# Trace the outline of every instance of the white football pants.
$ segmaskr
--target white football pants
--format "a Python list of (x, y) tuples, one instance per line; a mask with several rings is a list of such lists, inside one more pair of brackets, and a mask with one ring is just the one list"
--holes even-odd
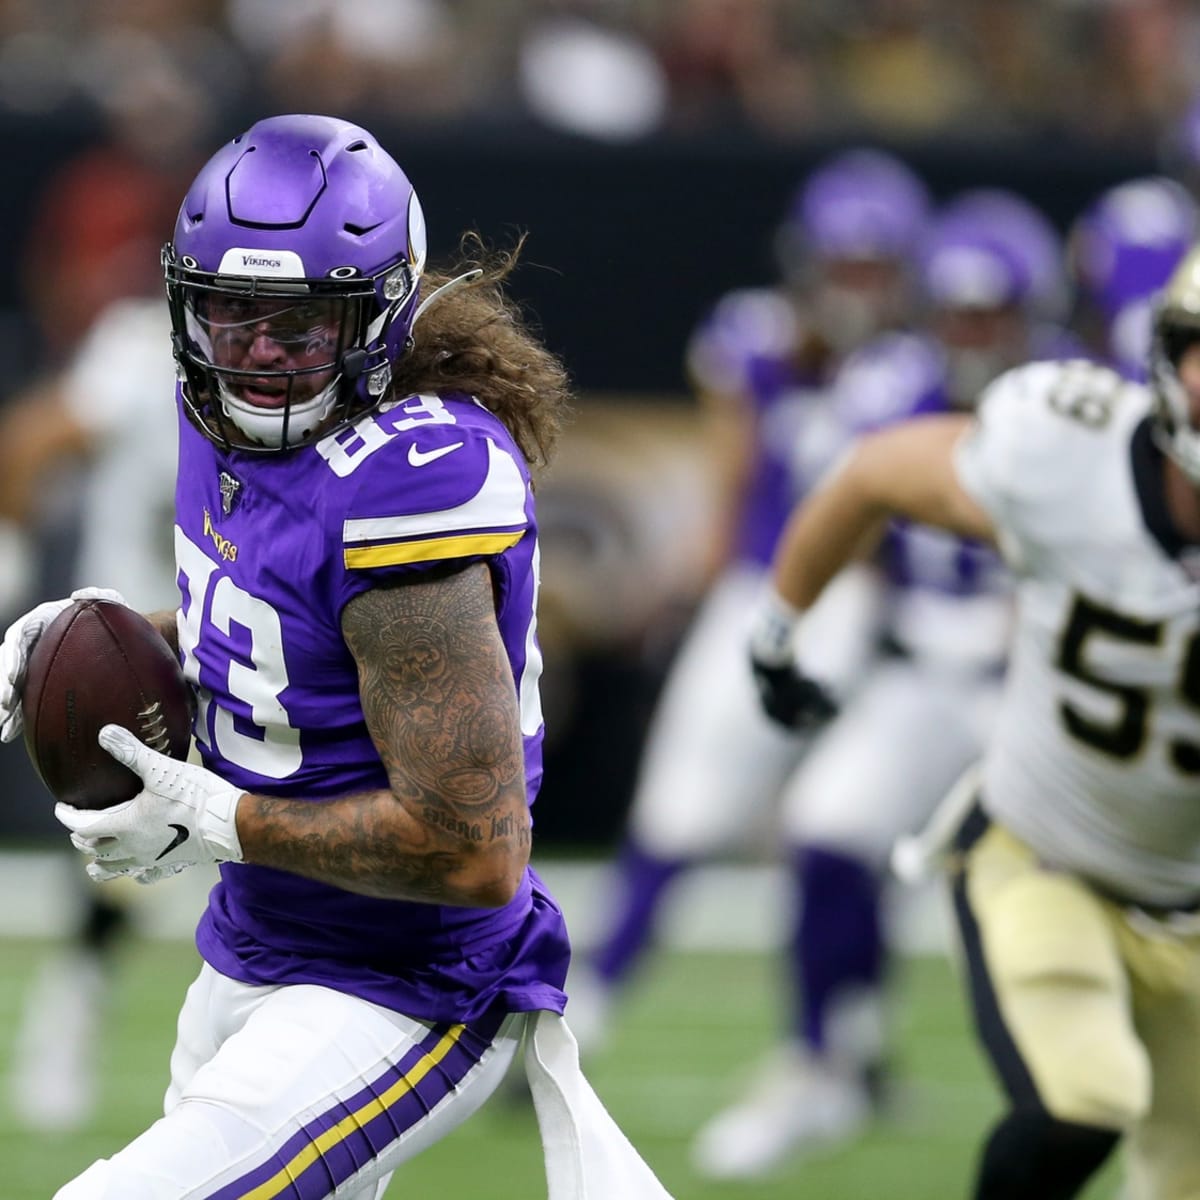
[(56, 1193), (59, 1200), (381, 1200), (395, 1169), (466, 1121), (499, 1086), (529, 1026), (526, 1061), (545, 1152), (550, 1200), (603, 1200), (618, 1195), (634, 1200), (671, 1200), (580, 1074), (574, 1038), (556, 1013), (514, 1014), (470, 1026), (423, 1022), (329, 989), (315, 986), (252, 987), (227, 979), (206, 964), (189, 990), (180, 1017), (163, 1117), (111, 1159), (101, 1160)]
[(897, 838), (921, 825), (969, 764), (980, 757), (997, 713), (1001, 686), (1000, 677), (940, 669), (907, 659), (881, 660), (835, 721), (822, 734), (783, 792), (783, 828), (789, 845), (820, 845), (844, 852), (882, 870)]
[[(671, 665), (647, 737), (629, 819), (634, 838), (645, 851), (663, 859), (692, 859), (741, 849), (773, 829), (780, 789), (805, 753), (805, 739), (775, 724), (761, 708), (750, 667), (749, 646), (751, 624), (765, 584), (765, 572), (743, 566), (728, 570), (709, 590)], [(847, 569), (803, 620), (799, 634), (805, 666), (840, 693), (849, 690), (863, 671), (872, 649), (877, 588), (870, 572)]]

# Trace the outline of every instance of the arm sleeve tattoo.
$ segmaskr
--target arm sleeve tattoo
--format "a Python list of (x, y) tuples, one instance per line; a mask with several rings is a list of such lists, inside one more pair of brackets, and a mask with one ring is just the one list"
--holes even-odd
[(450, 904), (503, 903), (528, 861), (530, 833), (516, 687), (495, 619), (490, 572), (478, 563), (453, 575), (369, 591), (355, 598), (343, 613), (343, 634), (358, 666), (360, 695), (367, 724), (389, 777), (390, 791), (364, 793), (325, 804), (250, 795), (239, 808), (239, 830), (247, 860), (275, 866), (366, 894)]

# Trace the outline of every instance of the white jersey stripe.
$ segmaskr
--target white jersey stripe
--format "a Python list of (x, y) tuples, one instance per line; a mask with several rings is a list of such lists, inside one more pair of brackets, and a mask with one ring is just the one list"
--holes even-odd
[(345, 543), (384, 541), (394, 542), (433, 534), (488, 530), (523, 530), (527, 523), (525, 512), (527, 489), (517, 464), (509, 454), (501, 450), (488, 439), (488, 473), (479, 491), (463, 504), (439, 511), (348, 520), (343, 523), (343, 539)]

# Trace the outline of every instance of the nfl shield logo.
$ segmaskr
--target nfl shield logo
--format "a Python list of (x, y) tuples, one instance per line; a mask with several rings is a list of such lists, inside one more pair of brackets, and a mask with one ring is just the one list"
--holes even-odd
[(223, 515), (227, 516), (231, 514), (236, 504), (242, 485), (238, 480), (226, 471), (221, 471), (219, 478), (219, 487), (221, 495)]

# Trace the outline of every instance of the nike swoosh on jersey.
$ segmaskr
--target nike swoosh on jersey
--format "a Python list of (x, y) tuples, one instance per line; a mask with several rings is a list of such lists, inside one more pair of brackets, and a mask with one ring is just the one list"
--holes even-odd
[(168, 827), (176, 831), (172, 840), (156, 858), (155, 861), (161, 860), (174, 849), (190, 838), (190, 830), (185, 826), (180, 824), (170, 823)]
[(411, 466), (418, 467), (426, 465), (462, 447), (465, 443), (461, 442), (451, 444), (423, 452), (416, 444), (410, 444), (408, 451), (408, 461)]

